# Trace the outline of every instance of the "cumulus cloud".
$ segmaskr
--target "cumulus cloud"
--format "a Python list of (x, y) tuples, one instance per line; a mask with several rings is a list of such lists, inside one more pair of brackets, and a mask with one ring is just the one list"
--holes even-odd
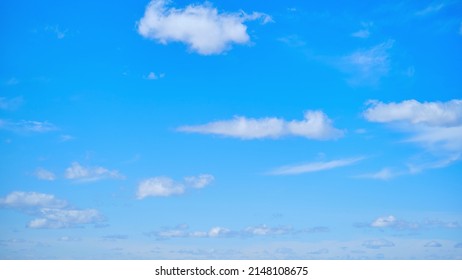
[(355, 158), (351, 158), (335, 160), (329, 161), (315, 162), (297, 165), (285, 166), (277, 168), (269, 172), (270, 175), (292, 175), (322, 171), (351, 165), (356, 163), (364, 159), (363, 157), (359, 157)]
[(244, 23), (247, 21), (260, 20), (264, 24), (272, 21), (271, 17), (263, 13), (255, 12), (251, 14), (242, 13), (219, 13), (217, 9), (213, 7), (209, 3), (188, 5), (186, 8), (174, 8), (169, 6), (169, 1), (163, 0), (152, 0), (146, 8), (144, 16), (138, 21), (138, 33), (142, 36), (146, 38), (152, 39), (162, 44), (167, 44), (170, 42), (180, 42), (188, 45), (191, 50), (202, 55), (220, 54), (229, 49), (234, 44), (245, 44), (249, 42), (250, 38), (247, 32), (247, 27)]
[(67, 202), (63, 200), (58, 199), (53, 195), (34, 192), (23, 192), (17, 191), (9, 194), (5, 197), (0, 199), (0, 206), (19, 209), (24, 210), (30, 209), (49, 208), (55, 208), (59, 209), (67, 206)]
[(389, 50), (393, 47), (394, 41), (390, 40), (368, 49), (359, 50), (345, 56), (341, 60), (341, 64), (340, 66), (343, 70), (351, 75), (351, 77), (348, 81), (353, 85), (366, 84), (375, 84), (384, 76), (388, 74), (390, 70), (390, 59)]
[[(395, 128), (411, 135), (406, 141), (419, 144), (436, 154), (444, 154), (444, 159), (431, 164), (422, 165), (419, 169), (430, 168), (440, 168), (460, 159), (462, 152), (462, 100), (452, 100), (445, 102), (421, 102), (414, 100), (407, 100), (400, 102), (383, 103), (383, 102), (372, 100), (367, 103), (369, 107), (364, 111), (363, 115), (367, 121), (373, 122), (390, 124)], [(418, 170), (420, 166), (413, 166), (413, 172)]]
[(299, 121), (297, 120), (288, 121), (279, 118), (271, 117), (256, 119), (237, 116), (230, 120), (218, 121), (196, 126), (183, 126), (178, 128), (178, 131), (185, 132), (207, 134), (212, 134), (248, 140), (253, 139), (272, 138), (276, 139), (285, 136), (298, 136), (318, 140), (336, 139), (342, 137), (344, 133), (342, 130), (337, 129), (332, 126), (332, 121), (321, 111), (307, 111), (304, 116), (304, 120)]
[(151, 80), (157, 80), (165, 77), (165, 74), (163, 73), (157, 74), (153, 72), (151, 72), (143, 78), (146, 78), (144, 79)]
[(45, 228), (66, 228), (79, 226), (87, 224), (94, 224), (102, 221), (103, 219), (102, 215), (95, 209), (76, 209), (70, 206), (67, 201), (58, 199), (54, 195), (32, 192), (21, 192), (17, 191), (9, 194), (5, 197), (0, 199), (0, 206), (15, 209), (36, 217), (27, 224), (27, 227), (36, 229)]
[(138, 199), (142, 199), (151, 196), (161, 196), (165, 197), (182, 194), (186, 191), (184, 185), (174, 182), (171, 178), (165, 177), (154, 177), (141, 181), (138, 187), (137, 196)]
[(35, 171), (34, 175), (39, 179), (42, 180), (53, 181), (56, 179), (56, 175), (54, 173), (43, 168), (39, 168)]
[(65, 171), (65, 178), (72, 180), (76, 180), (82, 182), (96, 181), (103, 179), (121, 179), (126, 178), (116, 170), (109, 170), (103, 167), (85, 167), (81, 165), (77, 162), (73, 162)]
[(22, 120), (17, 122), (5, 120), (0, 119), (0, 129), (4, 129), (16, 132), (25, 133), (42, 133), (57, 130), (56, 126), (46, 121), (45, 122), (35, 121)]
[(184, 193), (188, 188), (197, 188), (195, 189), (203, 188), (213, 182), (214, 176), (207, 174), (200, 174), (202, 175), (185, 177), (183, 182), (177, 182), (172, 179), (168, 177), (155, 177), (149, 178), (144, 180), (139, 183), (136, 195), (138, 199), (143, 199), (150, 196), (159, 197), (167, 197), (175, 195), (180, 195)]
[(394, 247), (395, 245), (394, 243), (388, 240), (384, 239), (377, 239), (373, 240), (368, 240), (364, 242), (363, 242), (362, 246), (363, 246), (370, 249), (379, 249), (385, 247)]
[(390, 215), (391, 216), (381, 217), (378, 218), (370, 224), (373, 227), (383, 228), (381, 227), (388, 227), (395, 224), (396, 220), (397, 220), (394, 216)]

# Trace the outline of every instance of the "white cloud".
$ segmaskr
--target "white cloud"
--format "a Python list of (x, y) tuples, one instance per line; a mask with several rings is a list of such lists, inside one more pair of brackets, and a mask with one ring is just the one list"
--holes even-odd
[(344, 133), (342, 130), (337, 129), (332, 126), (332, 121), (321, 111), (307, 111), (304, 116), (304, 120), (299, 121), (297, 120), (287, 121), (283, 119), (271, 117), (256, 119), (237, 116), (230, 120), (218, 121), (196, 126), (183, 126), (178, 128), (179, 131), (206, 134), (213, 134), (249, 140), (250, 139), (273, 138), (279, 138), (285, 136), (299, 136), (311, 139), (322, 140), (334, 139), (342, 137)]
[(293, 233), (293, 229), (289, 227), (270, 227), (266, 225), (262, 225), (253, 227), (248, 227), (243, 231), (249, 235), (260, 236), (283, 235), (289, 233)]
[(145, 79), (150, 80), (157, 80), (165, 77), (165, 74), (163, 73), (157, 74), (153, 72), (151, 72), (146, 76), (144, 77)]
[(460, 224), (456, 221), (449, 222), (436, 219), (428, 219), (418, 222), (411, 222), (396, 218), (394, 215), (389, 215), (387, 216), (379, 217), (369, 223), (362, 223), (355, 226), (362, 227), (382, 229), (386, 229), (387, 228), (395, 230), (417, 230), (440, 229), (456, 229), (460, 228)]
[(155, 177), (144, 180), (139, 184), (137, 194), (137, 199), (142, 199), (151, 196), (161, 196), (165, 197), (182, 194), (185, 192), (185, 187), (181, 184), (174, 182), (171, 178), (165, 177)]
[(22, 97), (8, 98), (4, 97), (0, 97), (0, 109), (3, 110), (14, 110), (18, 108), (23, 102), (23, 98)]
[(57, 39), (63, 39), (66, 35), (68, 32), (68, 30), (67, 29), (63, 29), (61, 28), (57, 25), (53, 26), (47, 26), (45, 27), (45, 31), (53, 33), (56, 35)]
[(198, 188), (202, 188), (210, 184), (214, 180), (214, 176), (213, 176), (209, 174), (200, 174), (202, 175), (186, 177), (184, 179), (186, 184), (190, 185), (191, 187)]
[(202, 175), (185, 177), (183, 182), (176, 182), (172, 179), (168, 177), (154, 177), (144, 180), (139, 183), (137, 193), (136, 195), (138, 199), (143, 199), (150, 196), (159, 197), (166, 197), (176, 195), (180, 195), (184, 193), (189, 188), (194, 188), (198, 189), (203, 188), (213, 182), (214, 176), (207, 174), (200, 174)]
[(390, 215), (391, 216), (381, 217), (380, 217), (375, 220), (371, 223), (371, 226), (374, 227), (380, 228), (387, 227), (391, 226), (395, 224), (397, 220), (394, 216)]
[(43, 180), (54, 181), (56, 178), (55, 174), (52, 172), (42, 168), (38, 168), (35, 172), (34, 174), (38, 179)]
[(284, 166), (276, 169), (270, 172), (271, 175), (292, 175), (306, 173), (315, 172), (337, 168), (351, 165), (364, 159), (362, 156), (357, 158), (352, 158), (335, 160), (323, 162), (315, 162), (297, 165), (288, 166)]
[(71, 166), (66, 169), (65, 174), (65, 178), (72, 180), (77, 180), (81, 182), (86, 182), (99, 180), (104, 179), (122, 179), (125, 177), (116, 170), (109, 170), (105, 168), (101, 167), (86, 167), (82, 166), (77, 162), (73, 162)]
[(85, 209), (81, 210), (70, 207), (67, 201), (57, 199), (54, 195), (32, 192), (21, 192), (17, 191), (9, 194), (4, 198), (0, 198), (0, 206), (15, 209), (37, 217), (30, 221), (27, 226), (34, 229), (45, 228), (66, 228), (80, 226), (86, 224), (95, 224), (102, 221), (103, 219), (102, 215), (95, 209)]
[(73, 136), (69, 135), (60, 135), (59, 139), (60, 139), (61, 142), (66, 142), (71, 141), (75, 139)]
[(424, 246), (425, 247), (435, 248), (442, 247), (442, 244), (437, 241), (431, 241), (427, 242)]
[(445, 7), (446, 6), (444, 3), (440, 3), (438, 4), (434, 4), (430, 5), (423, 9), (416, 12), (415, 14), (418, 16), (424, 16), (435, 13), (439, 11)]
[(213, 227), (213, 228), (209, 230), (208, 235), (210, 237), (221, 237), (229, 235), (231, 232), (232, 231), (226, 228), (220, 227)]
[(370, 35), (370, 31), (366, 29), (362, 29), (360, 30), (359, 30), (351, 34), (351, 36), (358, 38), (368, 38)]
[(259, 19), (264, 23), (271, 22), (271, 17), (265, 14), (256, 12), (249, 15), (244, 13), (219, 13), (216, 8), (212, 7), (210, 3), (190, 5), (184, 8), (174, 8), (167, 5), (170, 1), (160, 0), (152, 0), (146, 8), (144, 16), (138, 21), (138, 33), (144, 37), (155, 40), (162, 44), (166, 44), (170, 42), (181, 42), (189, 46), (191, 50), (203, 55), (219, 54), (229, 49), (232, 44), (244, 44), (250, 41), (249, 35), (247, 33), (247, 26), (242, 23)]
[(4, 198), (0, 198), (0, 206), (11, 208), (23, 209), (46, 208), (54, 208), (58, 209), (63, 208), (67, 206), (67, 202), (62, 200), (56, 199), (54, 195), (45, 194), (41, 193), (33, 192), (23, 192), (17, 191), (9, 194)]
[(43, 228), (65, 228), (77, 226), (85, 224), (91, 224), (96, 223), (102, 221), (102, 217), (98, 211), (94, 209), (77, 210), (73, 209), (62, 209), (44, 208), (40, 210), (40, 216), (42, 217), (33, 220), (28, 223), (28, 227), (36, 229)]
[(342, 58), (340, 67), (346, 72), (351, 74), (351, 78), (347, 81), (354, 85), (365, 84), (375, 84), (384, 76), (388, 75), (390, 68), (390, 64), (389, 51), (392, 47), (394, 42), (390, 40), (388, 41), (368, 49), (359, 50)]
[(395, 172), (388, 168), (384, 168), (379, 171), (374, 173), (362, 174), (363, 175), (354, 176), (357, 178), (364, 178), (382, 180), (388, 180), (397, 176), (401, 174), (396, 172)]
[(1, 120), (0, 118), (0, 129), (4, 129), (13, 131), (18, 132), (25, 132), (42, 133), (52, 131), (57, 129), (56, 126), (46, 121), (45, 122), (35, 121), (28, 121), (24, 120), (16, 122), (12, 122), (5, 120)]
[(438, 168), (446, 166), (460, 159), (462, 154), (462, 100), (453, 100), (445, 102), (421, 102), (414, 100), (406, 100), (398, 103), (385, 103), (378, 101), (368, 101), (369, 108), (363, 113), (364, 117), (370, 122), (389, 123), (398, 129), (403, 131), (411, 135), (407, 140), (409, 142), (417, 143), (423, 146), (433, 153), (445, 158), (432, 163), (419, 164), (412, 167), (414, 171), (419, 169), (430, 168)]
[(367, 248), (372, 249), (379, 249), (385, 247), (394, 247), (395, 245), (394, 243), (388, 240), (384, 239), (377, 239), (373, 240), (368, 240), (364, 242), (363, 243), (362, 245)]

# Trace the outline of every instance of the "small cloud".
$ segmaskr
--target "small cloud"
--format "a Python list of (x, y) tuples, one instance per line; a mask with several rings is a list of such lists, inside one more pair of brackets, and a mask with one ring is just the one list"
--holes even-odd
[(202, 188), (208, 185), (212, 182), (214, 181), (214, 176), (213, 176), (209, 174), (200, 174), (202, 175), (186, 177), (184, 179), (186, 184), (191, 186), (195, 188)]
[(185, 177), (184, 179), (184, 183), (176, 182), (172, 179), (168, 177), (154, 177), (144, 180), (139, 183), (137, 193), (136, 195), (138, 199), (143, 199), (150, 196), (159, 197), (166, 197), (183, 194), (189, 188), (193, 188), (198, 189), (203, 188), (213, 182), (214, 176), (207, 174), (200, 174), (202, 175)]
[(17, 191), (9, 194), (4, 198), (0, 198), (0, 206), (9, 208), (13, 208), (23, 210), (41, 208), (64, 208), (68, 205), (66, 201), (57, 199), (54, 195), (45, 194), (41, 193), (33, 192), (23, 192)]
[(304, 120), (299, 121), (297, 120), (287, 121), (283, 119), (271, 117), (256, 119), (237, 116), (230, 120), (218, 121), (196, 126), (183, 126), (178, 128), (177, 131), (184, 132), (206, 134), (212, 134), (248, 140), (255, 139), (271, 138), (275, 139), (285, 136), (296, 136), (319, 140), (337, 139), (343, 136), (344, 132), (332, 126), (332, 121), (321, 111), (307, 111), (304, 116)]
[(340, 68), (351, 75), (351, 77), (348, 81), (353, 85), (370, 84), (375, 84), (383, 77), (387, 75), (390, 69), (390, 63), (389, 50), (393, 47), (394, 41), (390, 40), (388, 41), (368, 49), (359, 50), (342, 58), (340, 62)]
[(370, 35), (370, 31), (368, 30), (363, 29), (358, 31), (357, 31), (351, 34), (351, 36), (358, 38), (368, 38)]
[(4, 97), (0, 97), (0, 109), (3, 110), (15, 110), (23, 103), (23, 99), (22, 97), (8, 98)]
[(354, 164), (364, 159), (362, 156), (357, 158), (351, 158), (335, 160), (323, 162), (315, 162), (297, 165), (279, 167), (279, 168), (275, 169), (268, 174), (273, 175), (293, 175), (306, 173), (317, 172), (347, 166)]
[(150, 196), (157, 196), (166, 197), (174, 195), (179, 195), (185, 193), (185, 187), (181, 184), (174, 182), (171, 178), (165, 177), (154, 177), (141, 181), (139, 185), (138, 184), (137, 197), (139, 199), (143, 199)]
[(87, 182), (100, 180), (105, 179), (124, 179), (125, 177), (116, 170), (109, 170), (103, 167), (85, 167), (81, 165), (77, 162), (73, 162), (71, 166), (66, 169), (65, 174), (65, 179), (76, 180), (82, 182)]
[(55, 25), (53, 26), (47, 26), (45, 27), (45, 31), (50, 32), (56, 35), (57, 39), (61, 39), (60, 40), (64, 38), (68, 32), (68, 30), (67, 29), (63, 30), (63, 29), (58, 26), (60, 25)]
[(423, 9), (416, 12), (415, 15), (420, 16), (424, 16), (436, 13), (438, 12), (446, 6), (444, 3), (440, 3), (438, 4), (432, 4)]
[(35, 172), (34, 174), (37, 178), (41, 180), (53, 181), (57, 178), (56, 177), (54, 173), (43, 168), (38, 168)]
[(57, 129), (58, 128), (54, 125), (46, 121), (45, 122), (35, 121), (28, 121), (24, 120), (16, 122), (6, 121), (8, 120), (1, 120), (0, 118), (0, 129), (4, 129), (16, 132), (23, 133), (43, 133), (53, 131)]
[(147, 5), (144, 16), (138, 21), (138, 33), (142, 36), (156, 41), (165, 45), (171, 42), (180, 42), (188, 45), (191, 50), (202, 55), (209, 55), (220, 54), (231, 48), (232, 44), (246, 44), (251, 40), (247, 32), (247, 27), (244, 22), (249, 21), (260, 20), (264, 24), (272, 21), (271, 17), (263, 13), (255, 12), (248, 14), (243, 12), (239, 13), (229, 13), (225, 12), (221, 13), (209, 3), (188, 5), (186, 8), (174, 8), (168, 6), (169, 2), (165, 0), (153, 0)]
[(13, 77), (9, 79), (5, 82), (5, 85), (9, 86), (13, 86), (19, 84), (19, 80), (17, 78)]
[(388, 240), (384, 239), (377, 239), (373, 240), (368, 240), (366, 241), (361, 245), (369, 249), (378, 249), (386, 247), (394, 247), (395, 245), (394, 243)]
[(101, 238), (107, 241), (111, 241), (124, 240), (128, 239), (128, 235), (117, 234), (114, 234), (110, 235), (106, 235)]
[(157, 80), (165, 77), (165, 74), (163, 73), (157, 74), (153, 72), (151, 72), (143, 78), (146, 78), (144, 79), (151, 80)]
[(61, 142), (66, 142), (71, 141), (75, 139), (76, 138), (70, 135), (60, 135), (59, 139), (60, 139)]
[(61, 236), (63, 237), (60, 237), (59, 236), (58, 241), (65, 242), (76, 242), (81, 241), (81, 238), (72, 237), (66, 236)]
[(461, 249), (462, 247), (462, 242), (458, 243), (457, 242), (454, 246), (454, 248), (456, 248)]
[(390, 215), (391, 216), (381, 217), (378, 218), (370, 224), (372, 225), (370, 226), (375, 227), (381, 228), (385, 227), (389, 227), (395, 224), (396, 223), (396, 219), (394, 216)]
[(364, 178), (371, 179), (384, 180), (388, 180), (397, 176), (401, 174), (392, 171), (392, 170), (388, 168), (384, 168), (379, 171), (374, 173), (362, 174), (363, 175), (354, 176), (357, 178)]
[(433, 248), (437, 248), (442, 247), (442, 244), (436, 241), (431, 241), (427, 243), (423, 246), (426, 247)]

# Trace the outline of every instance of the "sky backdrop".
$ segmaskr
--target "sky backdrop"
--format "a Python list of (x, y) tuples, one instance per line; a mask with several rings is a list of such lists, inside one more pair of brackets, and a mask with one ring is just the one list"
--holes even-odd
[(458, 1), (390, 1), (353, 3), (349, 1), (188, 1), (139, 0), (129, 1), (1, 1), (0, 137), (0, 259), (462, 259), (462, 3)]

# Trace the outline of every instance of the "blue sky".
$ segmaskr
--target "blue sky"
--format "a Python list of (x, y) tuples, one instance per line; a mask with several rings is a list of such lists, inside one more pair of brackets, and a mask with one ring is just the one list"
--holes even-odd
[(0, 259), (462, 259), (462, 3), (458, 1), (391, 1), (370, 3), (294, 1), (215, 1), (205, 2), (144, 0), (120, 2), (92, 1), (1, 2), (0, 133)]

